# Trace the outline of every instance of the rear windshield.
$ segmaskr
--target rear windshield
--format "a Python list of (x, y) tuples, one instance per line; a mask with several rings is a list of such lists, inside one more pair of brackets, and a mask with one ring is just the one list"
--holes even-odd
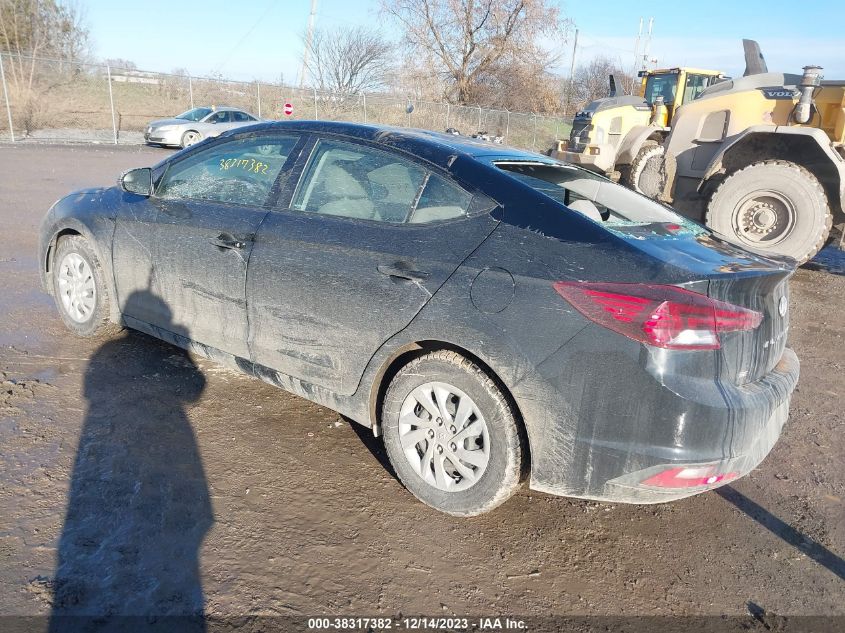
[(681, 216), (649, 199), (588, 171), (564, 165), (524, 162), (497, 162), (496, 166), (515, 178), (556, 201), (596, 221), (612, 225), (623, 225), (661, 223), (671, 223), (686, 224)]

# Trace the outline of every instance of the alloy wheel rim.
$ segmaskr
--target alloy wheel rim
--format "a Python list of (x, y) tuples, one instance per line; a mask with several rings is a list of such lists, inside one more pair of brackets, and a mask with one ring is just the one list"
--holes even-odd
[(467, 394), (453, 386), (443, 382), (429, 382), (415, 388), (405, 399), (400, 410), (398, 430), (403, 453), (408, 463), (425, 482), (439, 490), (449, 492), (463, 491), (475, 485), (486, 471), (490, 457), (490, 439), (486, 421), (475, 403)]
[(92, 317), (96, 304), (96, 286), (91, 268), (86, 260), (78, 253), (72, 252), (65, 255), (59, 266), (58, 273), (58, 291), (64, 311), (74, 322), (83, 323), (87, 321)]

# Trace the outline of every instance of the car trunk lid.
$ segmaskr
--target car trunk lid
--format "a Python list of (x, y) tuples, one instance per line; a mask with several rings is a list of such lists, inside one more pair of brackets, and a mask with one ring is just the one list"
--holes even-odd
[(739, 385), (759, 380), (771, 371), (781, 359), (787, 340), (789, 325), (789, 293), (788, 282), (794, 271), (793, 262), (787, 258), (776, 258), (753, 253), (724, 241), (696, 225), (684, 223), (680, 229), (660, 227), (614, 227), (612, 231), (639, 249), (645, 251), (672, 266), (681, 269), (689, 281), (677, 285), (706, 295), (713, 299), (755, 311), (763, 316), (757, 328), (741, 331), (725, 332), (720, 335), (721, 346), (719, 350), (722, 378)]

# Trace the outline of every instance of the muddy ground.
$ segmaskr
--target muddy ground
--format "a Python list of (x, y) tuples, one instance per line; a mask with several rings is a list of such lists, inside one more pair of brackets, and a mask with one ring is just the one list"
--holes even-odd
[(444, 516), (415, 501), (387, 469), (379, 443), (332, 412), (257, 381), (226, 371), (140, 334), (125, 333), (104, 342), (72, 338), (62, 326), (50, 298), (39, 290), (35, 253), (38, 222), (54, 200), (77, 187), (112, 184), (123, 168), (153, 164), (169, 153), (155, 149), (20, 145), (0, 145), (0, 518), (0, 614), (45, 614), (70, 608), (93, 614), (157, 614), (203, 612), (210, 615), (469, 615), (748, 615), (845, 615), (845, 326), (845, 276), (802, 268), (793, 279), (791, 344), (802, 361), (802, 376), (783, 438), (753, 474), (721, 490), (667, 505), (635, 507), (556, 498), (525, 490), (491, 514), (467, 520)]

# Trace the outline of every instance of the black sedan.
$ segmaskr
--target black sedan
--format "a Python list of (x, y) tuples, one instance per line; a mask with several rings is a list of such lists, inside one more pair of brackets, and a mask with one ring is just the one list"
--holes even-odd
[(765, 258), (732, 246), (666, 208), (590, 172), (545, 157), (451, 135), (331, 122), (264, 123), (206, 140), (151, 167), (125, 172), (118, 187), (78, 191), (55, 203), (42, 223), (40, 256), (44, 288), (53, 295), (64, 323), (79, 336), (100, 335), (124, 326), (151, 334), (336, 410), (383, 436), (389, 458), (403, 484), (424, 503), (454, 515), (477, 515), (505, 501), (526, 477), (535, 491), (617, 502), (651, 503), (677, 499), (714, 488), (749, 472), (769, 453), (783, 429), (800, 365), (787, 346), (789, 261)]

